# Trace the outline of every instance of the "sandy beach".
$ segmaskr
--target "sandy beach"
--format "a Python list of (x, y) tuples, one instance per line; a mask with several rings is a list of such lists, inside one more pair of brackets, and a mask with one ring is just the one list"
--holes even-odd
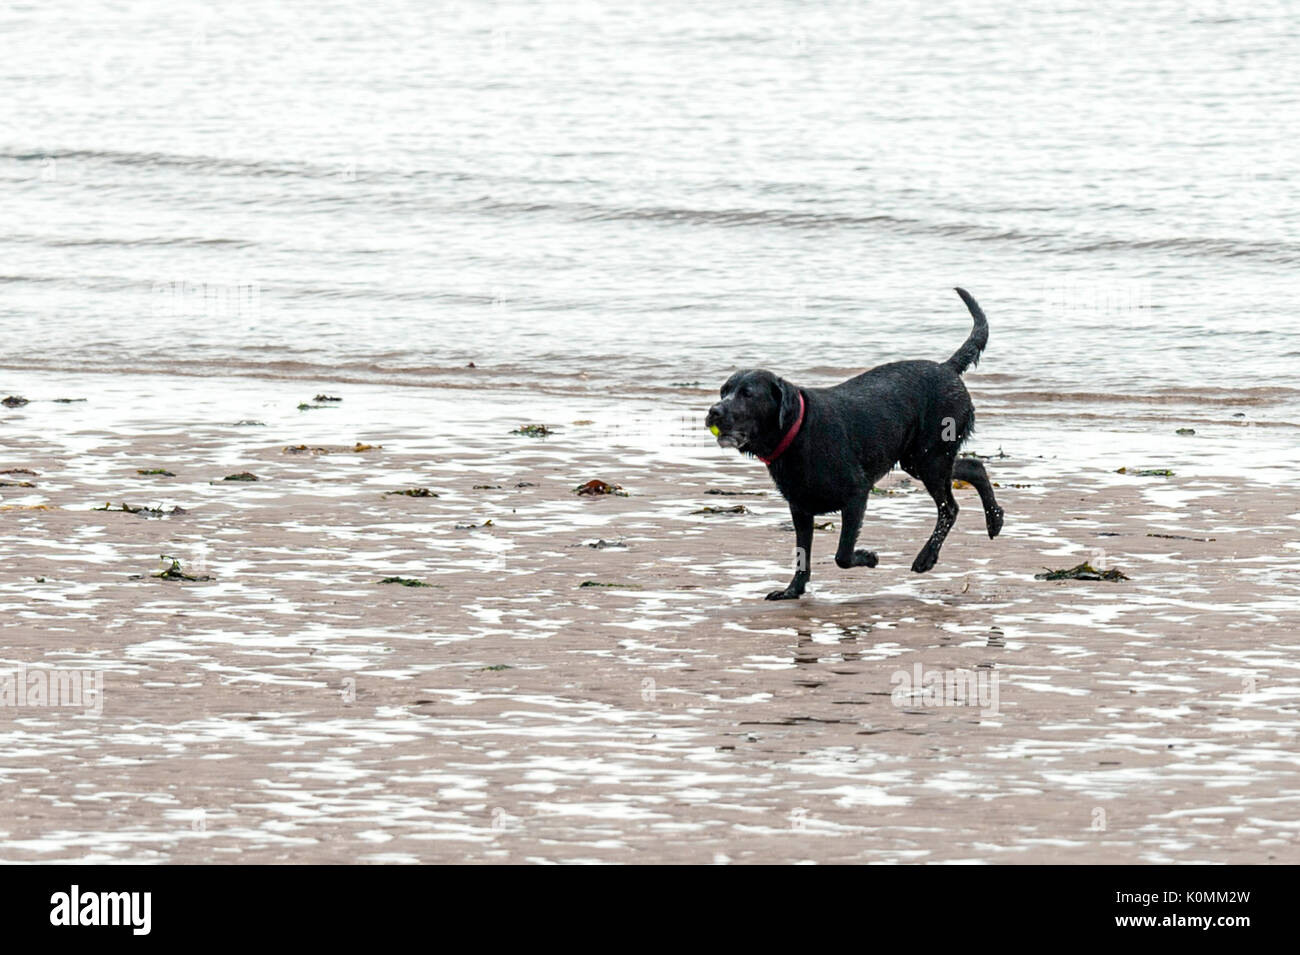
[[(7, 809), (0, 827), (3, 862), (729, 862), (1256, 863), (1300, 861), (1299, 513), (1285, 430), (1243, 427), (1234, 403), (1208, 404), (1191, 437), (1175, 435), (1184, 419), (1157, 404), (1119, 414), (1012, 414), (1013, 398), (981, 400), (981, 425), (969, 449), (985, 456), (1008, 520), (1002, 538), (988, 541), (973, 490), (957, 491), (963, 511), (934, 571), (917, 577), (907, 567), (934, 520), (932, 503), (897, 471), (872, 496), (862, 537), (882, 558), (875, 570), (836, 568), (833, 526), (815, 538), (811, 592), (800, 602), (769, 604), (761, 595), (789, 577), (789, 517), (760, 464), (718, 449), (702, 427), (705, 390), (634, 400), (318, 382), (10, 372), (4, 386), (31, 403), (3, 409), (0, 672), (102, 672), (102, 706), (0, 706), (8, 746), (0, 759)], [(901, 677), (969, 673), (995, 695), (963, 700), (899, 691)], [(1129, 577), (1117, 582), (1034, 578), (1085, 560)], [(573, 489), (595, 479), (626, 493), (584, 497)], [(158, 579), (166, 554), (197, 581)], [(525, 424), (546, 424), (549, 437), (510, 433)]]

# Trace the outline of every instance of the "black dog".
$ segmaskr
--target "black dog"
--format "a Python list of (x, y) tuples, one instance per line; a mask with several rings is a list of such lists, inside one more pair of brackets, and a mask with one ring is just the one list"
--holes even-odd
[(988, 340), (988, 323), (978, 304), (963, 288), (957, 290), (974, 319), (974, 329), (963, 345), (944, 363), (921, 360), (888, 363), (831, 388), (800, 388), (763, 369), (735, 372), (720, 389), (721, 400), (709, 410), (706, 421), (721, 447), (733, 447), (762, 459), (790, 508), (796, 533), (797, 559), (795, 576), (786, 589), (767, 594), (770, 600), (799, 598), (809, 582), (814, 515), (842, 511), (842, 526), (835, 561), (840, 568), (877, 566), (876, 553), (855, 548), (871, 487), (897, 464), (922, 483), (939, 507), (934, 531), (911, 565), (920, 574), (932, 568), (959, 510), (951, 492), (954, 477), (970, 483), (980, 494), (990, 538), (997, 537), (1004, 520), (983, 464), (971, 458), (957, 459), (958, 450), (973, 429), (974, 408), (959, 374), (976, 363)]

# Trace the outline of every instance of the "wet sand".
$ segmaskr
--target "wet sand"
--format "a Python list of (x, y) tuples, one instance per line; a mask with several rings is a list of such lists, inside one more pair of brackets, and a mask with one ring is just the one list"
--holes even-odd
[[(991, 407), (970, 449), (986, 455), (1008, 520), (1002, 538), (989, 542), (973, 490), (957, 491), (963, 511), (934, 572), (918, 577), (907, 569), (933, 523), (933, 504), (896, 472), (871, 500), (861, 543), (880, 552), (880, 567), (845, 571), (833, 565), (834, 528), (815, 537), (811, 593), (800, 602), (768, 603), (761, 596), (789, 578), (789, 517), (759, 464), (717, 449), (699, 424), (699, 396), (628, 402), (338, 385), (343, 402), (297, 410), (330, 384), (9, 375), (33, 403), (0, 413), (1, 467), (12, 486), (0, 488), (0, 668), (104, 670), (103, 713), (45, 706), (0, 707), (1, 860), (51, 862), (968, 862), (1019, 863), (1300, 862), (1300, 503), (1281, 459), (1242, 452), (1261, 436), (1212, 419), (1183, 441), (1159, 408), (1148, 417), (1068, 428)], [(996, 675), (997, 707), (894, 696), (897, 677), (921, 671)], [(1124, 571), (1129, 581), (1042, 581), (1033, 574), (1086, 561)], [(91, 510), (108, 502), (186, 510), (168, 518)], [(578, 497), (572, 489), (593, 478), (622, 485), (627, 496)], [(163, 553), (206, 582), (157, 580)], [(508, 433), (533, 421), (556, 429), (545, 439)], [(1114, 473), (1117, 467), (1174, 469), (1171, 478)], [(420, 486), (436, 498), (386, 494)], [(695, 513), (740, 504), (744, 514)], [(428, 587), (379, 583), (396, 575)], [(219, 480), (247, 470), (258, 482)]]

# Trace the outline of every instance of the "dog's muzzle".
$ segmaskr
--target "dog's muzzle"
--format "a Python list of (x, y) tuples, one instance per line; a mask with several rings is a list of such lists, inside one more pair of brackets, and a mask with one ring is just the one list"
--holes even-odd
[(732, 427), (721, 402), (711, 407), (706, 417), (706, 425), (715, 437), (719, 446), (725, 448), (739, 448), (742, 444), (741, 439), (732, 432)]

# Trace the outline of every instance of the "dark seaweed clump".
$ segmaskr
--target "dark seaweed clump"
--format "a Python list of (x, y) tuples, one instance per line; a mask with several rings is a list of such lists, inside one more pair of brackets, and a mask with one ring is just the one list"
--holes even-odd
[(1126, 467), (1122, 467), (1117, 469), (1116, 473), (1147, 477), (1159, 476), (1162, 477), (1170, 477), (1174, 476), (1174, 472), (1169, 469), (1130, 469)]
[(574, 493), (583, 496), (594, 496), (607, 495), (628, 496), (627, 492), (619, 485), (597, 479), (593, 479), (574, 488)]
[(1111, 569), (1104, 571), (1099, 571), (1086, 561), (1071, 568), (1059, 570), (1048, 569), (1045, 573), (1036, 574), (1034, 579), (1043, 580), (1060, 580), (1067, 579), (1097, 581), (1119, 581), (1131, 579), (1117, 569)]
[(149, 517), (160, 517), (182, 515), (188, 513), (186, 509), (178, 505), (168, 510), (161, 507), (151, 507), (131, 505), (124, 502), (115, 507), (110, 502), (101, 507), (92, 509), (98, 511), (117, 511)]
[(530, 424), (526, 425), (522, 425), (509, 433), (513, 434), (532, 437), (545, 437), (554, 434), (553, 430), (542, 424)]
[(215, 578), (208, 575), (193, 575), (184, 571), (178, 558), (167, 555), (161, 555), (161, 560), (170, 562), (169, 566), (151, 576), (165, 580), (175, 580), (191, 582), (211, 581)]

